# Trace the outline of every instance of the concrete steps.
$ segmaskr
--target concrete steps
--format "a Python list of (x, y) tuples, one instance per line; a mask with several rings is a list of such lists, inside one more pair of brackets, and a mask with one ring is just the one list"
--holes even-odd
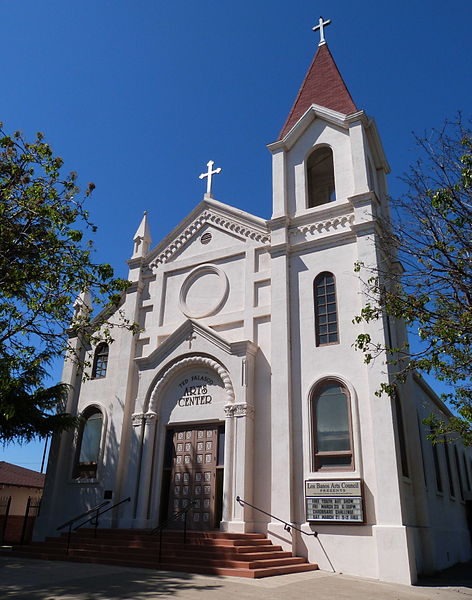
[(34, 542), (26, 546), (15, 547), (8, 554), (28, 558), (96, 563), (175, 571), (257, 578), (290, 573), (316, 570), (318, 565), (310, 564), (302, 557), (293, 557), (291, 552), (283, 551), (281, 547), (274, 545), (263, 534), (240, 534), (217, 532), (188, 532), (186, 543), (183, 542), (183, 533), (179, 531), (165, 531), (162, 540), (161, 561), (159, 561), (159, 536), (150, 536), (148, 531), (130, 530), (97, 530), (97, 536), (93, 530), (83, 529), (72, 535), (69, 551), (67, 555), (67, 534), (48, 538), (43, 542)]

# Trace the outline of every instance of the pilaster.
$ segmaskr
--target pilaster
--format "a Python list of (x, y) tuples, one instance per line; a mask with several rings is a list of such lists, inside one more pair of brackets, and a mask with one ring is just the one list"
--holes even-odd
[[(270, 417), (271, 421), (271, 447), (270, 460), (271, 478), (271, 504), (269, 512), (287, 521), (291, 521), (292, 467), (291, 422), (291, 352), (289, 259), (287, 247), (283, 242), (287, 237), (286, 227), (280, 227), (278, 234), (281, 243), (271, 249), (271, 265), (272, 281), (271, 294), (272, 316), (271, 355), (272, 364), (271, 403)], [(279, 530), (279, 524), (275, 522), (269, 525), (269, 531)]]
[(365, 148), (366, 142), (362, 120), (360, 119), (351, 123), (349, 129), (351, 148), (352, 167), (354, 182), (354, 194), (361, 194), (369, 191), (368, 175), (367, 168), (367, 160)]
[(287, 199), (286, 174), (286, 155), (284, 149), (279, 147), (278, 149), (273, 150), (272, 161), (273, 206), (273, 213), (272, 218), (276, 218), (288, 214)]
[[(373, 528), (377, 548), (379, 579), (386, 581), (394, 581), (408, 584), (415, 580), (416, 574), (413, 558), (413, 544), (406, 526), (401, 496), (400, 470), (398, 465), (392, 399), (384, 394), (380, 397), (374, 395), (388, 376), (388, 367), (383, 359), (379, 357), (365, 368), (368, 389), (371, 420), (372, 442), (372, 456), (363, 458), (372, 464), (374, 470), (366, 469), (366, 473), (370, 471), (372, 480), (368, 482), (375, 499), (375, 518), (376, 524)], [(361, 226), (357, 231), (358, 236), (357, 241), (358, 260), (368, 267), (378, 264), (374, 230), (371, 224), (369, 233)], [(378, 343), (384, 346), (386, 342), (386, 332), (378, 320), (364, 325), (364, 332), (370, 335), (373, 343)]]
[(137, 419), (141, 419), (142, 436), (141, 434), (142, 444), (138, 482), (136, 493), (137, 497), (135, 527), (147, 527), (149, 516), (149, 502), (151, 490), (151, 483), (153, 467), (153, 459), (155, 438), (158, 419), (158, 414), (152, 410), (144, 414), (132, 415)]
[[(245, 402), (227, 404), (225, 408), (226, 424), (225, 468), (225, 478), (223, 503), (224, 511), (221, 527), (223, 530), (235, 532), (246, 532), (252, 530), (252, 508), (245, 506), (243, 507), (235, 501), (236, 496), (240, 496), (252, 504), (253, 498), (253, 468), (254, 460), (253, 448), (254, 426), (254, 410), (253, 406)], [(231, 469), (231, 472), (226, 473), (226, 469)], [(230, 456), (226, 455), (227, 450)]]

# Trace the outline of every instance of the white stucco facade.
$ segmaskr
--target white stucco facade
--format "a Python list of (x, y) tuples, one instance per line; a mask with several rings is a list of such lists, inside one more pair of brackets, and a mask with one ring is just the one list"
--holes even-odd
[[(131, 501), (103, 518), (102, 526), (151, 529), (163, 518), (169, 493), (165, 489), (167, 433), (212, 424), (221, 434), (220, 484), (215, 490), (222, 508), (213, 526), (229, 531), (266, 533), (274, 540), (325, 569), (401, 583), (415, 582), (418, 571), (434, 570), (470, 558), (470, 532), (467, 527), (466, 501), (471, 495), (472, 457), (463, 447), (451, 448), (452, 492), (449, 486), (444, 448), (437, 448), (442, 490), (438, 489), (433, 451), (420, 421), (432, 411), (448, 412), (421, 380), (412, 379), (400, 392), (403, 425), (389, 398), (374, 395), (389, 372), (380, 359), (367, 366), (352, 346), (361, 326), (352, 324), (364, 301), (362, 285), (353, 264), (377, 265), (376, 216), (388, 213), (385, 177), (389, 170), (374, 122), (361, 111), (347, 115), (313, 103), (284, 137), (269, 146), (273, 162), (273, 216), (267, 221), (216, 201), (209, 195), (153, 250), (145, 218), (138, 230), (128, 278), (132, 282), (121, 307), (129, 319), (139, 322), (142, 331), (135, 335), (121, 328), (114, 331), (105, 376), (82, 381), (71, 363), (66, 363), (62, 380), (73, 385), (67, 410), (78, 415), (92, 407), (103, 415), (95, 477), (74, 477), (80, 442), (77, 434), (66, 433), (53, 442), (41, 515), (37, 523), (36, 538), (52, 533), (59, 523), (100, 502), (107, 491), (115, 502), (130, 496)], [(325, 380), (341, 386), (349, 400), (350, 463), (346, 467), (318, 468), (315, 458), (314, 395)], [(305, 481), (360, 480), (363, 487), (363, 519), (361, 523), (307, 522), (305, 501)], [(325, 271), (335, 279), (338, 342), (318, 345), (315, 336), (314, 280)], [(308, 209), (307, 159), (318, 147), (329, 147), (333, 154), (336, 200)], [(319, 538), (286, 531), (281, 523), (236, 501), (237, 496), (312, 535), (316, 529)], [(388, 332), (382, 322), (364, 326), (373, 339), (383, 341)], [(404, 429), (407, 475), (401, 457), (401, 425)], [(404, 336), (402, 326), (391, 322), (391, 335)], [(87, 359), (94, 361), (92, 348)]]

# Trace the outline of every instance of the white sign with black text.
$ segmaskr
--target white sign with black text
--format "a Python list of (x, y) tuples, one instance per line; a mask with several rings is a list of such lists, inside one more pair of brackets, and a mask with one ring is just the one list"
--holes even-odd
[(311, 480), (305, 482), (306, 515), (307, 521), (324, 522), (351, 523), (364, 523), (364, 518), (362, 484), (361, 480)]

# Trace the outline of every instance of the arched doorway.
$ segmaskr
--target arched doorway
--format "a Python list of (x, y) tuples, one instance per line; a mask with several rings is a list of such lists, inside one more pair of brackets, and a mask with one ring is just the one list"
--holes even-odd
[[(228, 403), (228, 381), (223, 381), (224, 371), (213, 368), (218, 363), (210, 364), (206, 363), (189, 362), (169, 371), (164, 376), (162, 385), (158, 386), (160, 422), (160, 434), (162, 449), (160, 499), (159, 521), (164, 522), (177, 512), (188, 508), (187, 525), (190, 529), (205, 530), (218, 529), (222, 519), (225, 458), (225, 407)], [(174, 525), (177, 529), (183, 525), (182, 520), (175, 520)]]

